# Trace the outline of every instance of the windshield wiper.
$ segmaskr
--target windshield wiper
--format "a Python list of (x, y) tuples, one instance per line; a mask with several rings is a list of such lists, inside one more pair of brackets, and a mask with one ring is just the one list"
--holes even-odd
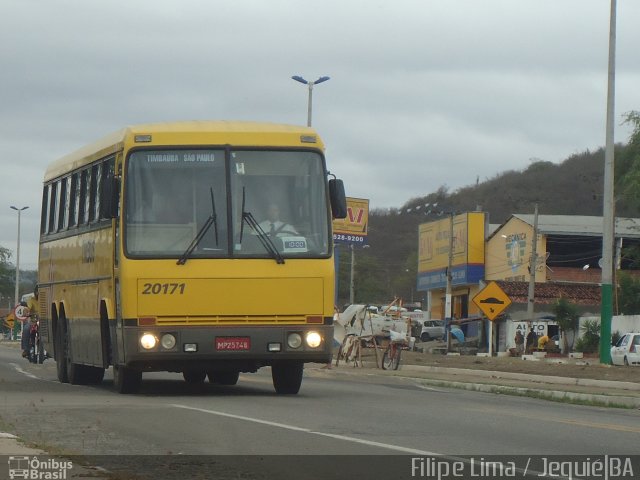
[(215, 205), (213, 188), (210, 186), (210, 191), (212, 207), (212, 212), (198, 232), (196, 236), (182, 255), (176, 262), (179, 265), (184, 265), (191, 254), (195, 249), (212, 225), (214, 225), (214, 227), (216, 246), (218, 246), (218, 234), (217, 217)]
[(284, 259), (276, 247), (271, 239), (260, 226), (251, 212), (245, 211), (245, 189), (243, 186), (242, 207), (242, 219), (240, 231), (240, 244), (242, 241), (245, 222), (255, 231), (260, 242), (268, 253), (275, 259), (278, 264), (283, 264), (285, 263)]

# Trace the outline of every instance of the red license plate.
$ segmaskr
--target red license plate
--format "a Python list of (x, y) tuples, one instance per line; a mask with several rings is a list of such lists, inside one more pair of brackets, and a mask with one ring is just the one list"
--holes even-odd
[(251, 344), (250, 337), (216, 337), (215, 342), (215, 346), (216, 350), (231, 351), (241, 351), (250, 350)]

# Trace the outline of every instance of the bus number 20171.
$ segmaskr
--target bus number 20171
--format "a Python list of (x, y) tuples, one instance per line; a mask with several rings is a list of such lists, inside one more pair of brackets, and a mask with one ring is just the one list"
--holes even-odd
[(185, 283), (145, 283), (144, 285), (142, 294), (147, 295), (154, 294), (152, 295), (165, 294), (184, 294), (185, 288)]

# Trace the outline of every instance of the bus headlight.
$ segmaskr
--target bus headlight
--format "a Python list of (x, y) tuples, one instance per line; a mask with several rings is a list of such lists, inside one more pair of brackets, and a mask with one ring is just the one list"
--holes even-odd
[(176, 344), (176, 339), (174, 335), (170, 334), (164, 334), (161, 339), (161, 345), (163, 349), (170, 350), (174, 348)]
[(140, 338), (140, 345), (141, 345), (143, 349), (148, 350), (154, 349), (157, 343), (157, 339), (154, 334), (148, 333), (144, 333)]
[(298, 333), (290, 333), (288, 337), (287, 342), (290, 348), (296, 349), (300, 347), (302, 344), (302, 338), (300, 334)]
[(320, 334), (319, 333), (314, 331), (311, 331), (306, 333), (306, 341), (307, 345), (311, 348), (316, 348), (320, 346), (322, 342), (322, 338)]

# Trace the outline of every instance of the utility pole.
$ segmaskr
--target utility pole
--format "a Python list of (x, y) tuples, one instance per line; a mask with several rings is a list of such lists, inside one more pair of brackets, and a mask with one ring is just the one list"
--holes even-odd
[(449, 212), (449, 234), (448, 241), (449, 245), (448, 254), (448, 263), (446, 275), (445, 313), (445, 322), (446, 328), (445, 330), (447, 338), (447, 352), (451, 352), (451, 331), (452, 309), (452, 269), (453, 259), (454, 237), (454, 212)]
[(537, 265), (537, 250), (538, 228), (538, 205), (536, 202), (534, 212), (533, 236), (532, 238), (531, 255), (529, 267), (530, 273), (528, 292), (527, 314), (528, 322), (533, 322), (535, 299), (535, 277)]
[(351, 255), (350, 276), (350, 286), (349, 301), (351, 305), (354, 304), (354, 280), (355, 260), (354, 245), (350, 244)]
[(604, 173), (603, 218), (602, 256), (601, 297), (600, 353), (600, 363), (609, 364), (611, 360), (610, 350), (611, 326), (613, 311), (613, 285), (613, 253), (615, 234), (614, 185), (614, 128), (615, 92), (615, 61), (616, 39), (616, 0), (611, 0), (608, 70), (605, 160)]

